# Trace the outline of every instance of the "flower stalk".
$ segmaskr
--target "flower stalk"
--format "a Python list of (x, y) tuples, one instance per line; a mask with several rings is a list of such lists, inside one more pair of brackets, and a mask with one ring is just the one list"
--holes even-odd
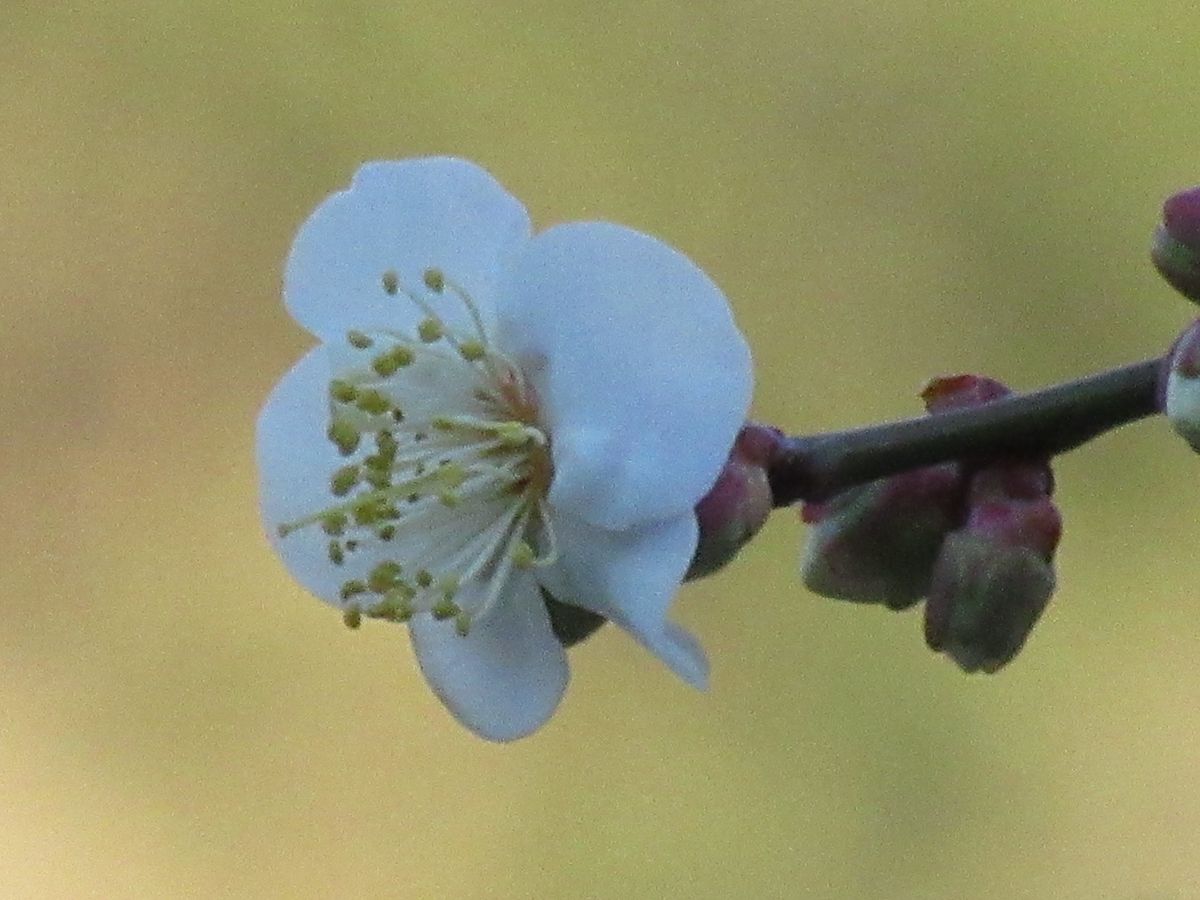
[(775, 508), (789, 506), (800, 501), (820, 501), (853, 486), (918, 468), (955, 460), (970, 462), (999, 458), (1032, 459), (1051, 457), (1075, 449), (1103, 434), (1161, 411), (1159, 379), (1164, 360), (1154, 358), (1025, 394), (1016, 395), (977, 407), (844, 431), (781, 438), (767, 470)]

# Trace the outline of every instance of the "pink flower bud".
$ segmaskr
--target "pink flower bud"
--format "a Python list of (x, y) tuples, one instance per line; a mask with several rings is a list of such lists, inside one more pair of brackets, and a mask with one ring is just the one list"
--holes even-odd
[(893, 609), (903, 609), (919, 601), (929, 591), (931, 572), (945, 534), (955, 526), (962, 499), (962, 481), (957, 464), (948, 464), (920, 469), (843, 491), (824, 503), (803, 505), (802, 518), (811, 526), (800, 570), (805, 584), (811, 591), (827, 597), (870, 603), (881, 603)]
[(1049, 497), (1034, 499), (997, 499), (983, 501), (972, 508), (966, 526), (946, 537), (937, 561), (925, 613), (925, 635), (928, 646), (949, 656), (965, 671), (995, 672), (1016, 656), (1047, 604), (1056, 586), (1052, 558), (1061, 533), (1061, 518)]
[(773, 497), (767, 477), (767, 468), (781, 441), (783, 435), (776, 429), (752, 423), (744, 426), (736, 439), (728, 460), (713, 486), (695, 508), (699, 529), (699, 541), (686, 577), (692, 579), (709, 575), (730, 562), (745, 544), (755, 536), (767, 519), (773, 507)]
[(1162, 276), (1177, 290), (1190, 300), (1200, 302), (1200, 186), (1177, 193), (1166, 201), (1163, 208), (1163, 222), (1154, 235), (1151, 251), (1152, 261)]

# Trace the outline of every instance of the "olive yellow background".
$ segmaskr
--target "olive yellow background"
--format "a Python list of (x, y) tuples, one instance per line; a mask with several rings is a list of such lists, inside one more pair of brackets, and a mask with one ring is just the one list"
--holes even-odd
[(566, 0), (420, 3), (4, 0), (0, 10), (0, 488), (6, 526), (0, 534), (0, 897), (529, 897), (1102, 898), (1166, 900), (1200, 897), (1200, 600), (1200, 462), (1157, 420), (1130, 428), (1060, 461), (1061, 590), (1021, 657), (996, 677), (969, 677), (923, 648), (919, 616), (833, 603), (807, 594), (794, 573), (800, 523), (784, 510), (731, 568), (680, 593), (677, 616), (702, 637), (714, 664), (712, 691), (695, 694), (613, 628), (572, 652), (573, 683), (557, 716), (528, 741), (488, 746), (455, 724), (423, 685), (402, 629), (374, 622), (354, 633), (290, 581), (260, 535), (252, 423), (271, 385), (311, 343), (279, 303), (280, 267), (298, 223), (365, 160), (447, 152), (480, 161), (528, 205), (538, 224), (603, 217), (655, 233), (690, 255), (724, 287), (756, 354), (756, 416), (794, 431), (824, 430), (916, 413), (921, 382), (938, 372), (987, 372), (1023, 390), (1161, 352), (1190, 314), (1146, 263), (1146, 245), (1165, 195), (1198, 181), (1194, 3), (1078, 2)]

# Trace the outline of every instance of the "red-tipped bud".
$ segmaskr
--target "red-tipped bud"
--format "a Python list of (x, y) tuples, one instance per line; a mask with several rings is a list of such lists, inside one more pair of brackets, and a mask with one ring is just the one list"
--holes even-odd
[(1152, 261), (1162, 276), (1177, 290), (1190, 300), (1200, 303), (1200, 186), (1177, 193), (1166, 201), (1163, 208), (1163, 222), (1154, 235), (1151, 252)]
[(1047, 604), (1056, 585), (1052, 557), (1061, 533), (1061, 518), (1049, 497), (1034, 499), (994, 499), (973, 506), (966, 526), (947, 537), (937, 560), (925, 613), (925, 637), (929, 646), (950, 656), (965, 672), (995, 672), (1016, 656)]
[(767, 519), (773, 507), (773, 497), (767, 477), (767, 467), (778, 449), (783, 435), (776, 429), (752, 423), (743, 427), (736, 440), (727, 462), (708, 494), (698, 503), (695, 510), (699, 527), (699, 542), (686, 578), (693, 579), (713, 573), (731, 561), (745, 544), (755, 536)]
[(1175, 431), (1186, 440), (1193, 449), (1200, 452), (1200, 319), (1182, 333), (1171, 352), (1169, 357), (1164, 396), (1164, 409)]
[(920, 395), (929, 413), (934, 414), (981, 406), (998, 399), (1008, 396), (1011, 392), (1005, 385), (998, 381), (985, 376), (969, 374), (938, 377), (930, 380), (922, 390)]

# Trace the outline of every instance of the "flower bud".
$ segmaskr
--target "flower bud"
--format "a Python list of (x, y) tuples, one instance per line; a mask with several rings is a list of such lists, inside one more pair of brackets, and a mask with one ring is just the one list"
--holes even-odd
[(1061, 518), (1049, 497), (1034, 499), (988, 499), (972, 507), (966, 526), (947, 536), (937, 560), (925, 613), (925, 635), (928, 646), (949, 656), (966, 672), (996, 672), (1016, 655), (1048, 603), (1056, 584), (1052, 558), (1061, 533)]
[(1164, 400), (1164, 409), (1175, 431), (1186, 440), (1193, 449), (1200, 453), (1200, 319), (1183, 332), (1173, 348), (1169, 357)]
[(728, 460), (713, 486), (695, 508), (699, 529), (698, 544), (686, 578), (695, 579), (711, 574), (730, 562), (744, 545), (755, 536), (767, 519), (773, 507), (773, 498), (767, 475), (767, 468), (778, 447), (783, 435), (776, 429), (752, 423), (744, 426), (736, 439)]
[[(806, 503), (802, 509), (802, 520), (811, 525), (801, 566), (803, 580), (810, 590), (827, 597), (870, 603), (880, 603), (897, 610), (907, 608), (928, 594), (935, 562), (946, 534), (962, 523), (965, 477), (959, 464), (949, 463), (912, 471), (842, 491), (824, 503)], [(934, 415), (986, 404), (1009, 394), (1009, 389), (995, 379), (970, 374), (935, 378), (920, 392), (929, 413)]]
[(962, 497), (962, 482), (957, 464), (946, 464), (917, 470), (842, 491), (824, 503), (806, 503), (802, 509), (802, 518), (810, 527), (800, 571), (805, 584), (811, 591), (830, 598), (881, 604), (897, 610), (911, 606), (928, 593), (933, 566), (947, 531), (955, 526)]
[(1151, 251), (1152, 261), (1162, 276), (1177, 290), (1190, 300), (1200, 303), (1200, 186), (1175, 194), (1166, 201), (1163, 208), (1163, 222), (1154, 235)]

